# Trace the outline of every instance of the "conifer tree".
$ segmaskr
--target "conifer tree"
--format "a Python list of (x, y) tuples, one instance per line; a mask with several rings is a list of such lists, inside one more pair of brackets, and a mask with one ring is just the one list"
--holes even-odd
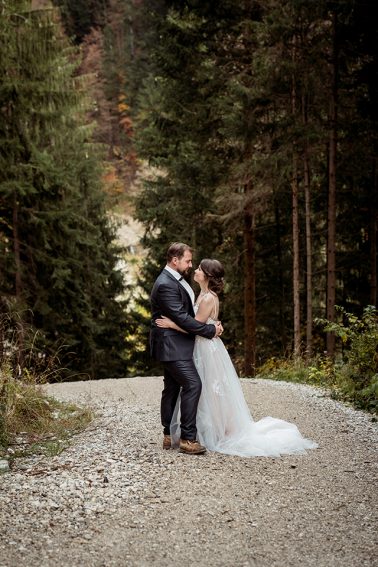
[(18, 309), (23, 309), (28, 320), (40, 333), (41, 348), (46, 352), (59, 346), (69, 372), (80, 372), (95, 377), (125, 374), (123, 361), (125, 322), (122, 303), (116, 300), (123, 290), (122, 277), (115, 267), (119, 257), (113, 243), (114, 233), (107, 218), (101, 186), (101, 155), (91, 142), (91, 129), (84, 121), (85, 103), (83, 79), (75, 78), (74, 54), (62, 32), (56, 12), (49, 10), (31, 10), (28, 1), (7, 2), (1, 14), (1, 50), (5, 55), (2, 59), (0, 101), (4, 110), (0, 118), (1, 152), (1, 171), (0, 175), (1, 295), (16, 299)]
[[(325, 315), (327, 280), (326, 258), (329, 178), (334, 182), (331, 240), (334, 253), (332, 272), (337, 284), (332, 303), (346, 304), (351, 300), (357, 312), (369, 299), (367, 265), (371, 265), (370, 294), (376, 296), (376, 208), (374, 204), (368, 216), (364, 205), (376, 186), (376, 167), (375, 118), (371, 105), (374, 81), (363, 75), (375, 59), (371, 47), (375, 36), (371, 26), (361, 26), (362, 3), (347, 0), (337, 3), (314, 0), (272, 0), (268, 2), (223, 2), (219, 5), (204, 3), (162, 2), (153, 13), (152, 24), (156, 31), (156, 42), (150, 49), (156, 68), (146, 79), (138, 124), (140, 153), (159, 169), (158, 179), (149, 181), (139, 200), (138, 215), (146, 227), (145, 245), (150, 248), (152, 257), (158, 258), (168, 238), (191, 233), (179, 213), (181, 207), (187, 212), (192, 226), (194, 221), (190, 206), (192, 196), (206, 214), (196, 216), (197, 243), (211, 243), (210, 251), (226, 264), (228, 285), (223, 306), (231, 353), (244, 363), (245, 373), (254, 368), (253, 349), (258, 353), (257, 363), (269, 354), (294, 350), (299, 354), (306, 327), (308, 354), (312, 349), (312, 315)], [(337, 11), (339, 84), (337, 124), (329, 113), (329, 102), (332, 98), (332, 14)], [(330, 132), (332, 128), (340, 163), (335, 176), (329, 169)], [(192, 164), (218, 174), (211, 181), (204, 176), (203, 183), (194, 182)], [(147, 290), (158, 267), (150, 264), (145, 280)], [(367, 155), (369, 166), (363, 173), (357, 164)], [(293, 223), (291, 192), (295, 192), (295, 227)], [(357, 78), (362, 76), (362, 85), (356, 89)], [(295, 295), (295, 342), (293, 300)]]

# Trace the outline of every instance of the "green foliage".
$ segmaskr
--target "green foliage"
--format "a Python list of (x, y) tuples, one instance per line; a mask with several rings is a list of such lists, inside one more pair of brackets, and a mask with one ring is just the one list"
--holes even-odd
[[(136, 198), (136, 215), (146, 228), (143, 244), (150, 252), (141, 273), (140, 284), (144, 292), (134, 313), (135, 318), (140, 320), (140, 313), (149, 311), (147, 299), (154, 279), (165, 264), (165, 253), (170, 242), (179, 240), (190, 243), (195, 249), (195, 262), (214, 253), (220, 238), (220, 229), (214, 217), (216, 195), (215, 190), (224, 173), (219, 149), (212, 148), (208, 141), (211, 119), (208, 115), (211, 92), (211, 84), (215, 76), (214, 69), (202, 67), (207, 57), (204, 47), (204, 34), (212, 31), (205, 19), (191, 17), (184, 6), (170, 12), (165, 19), (165, 11), (156, 6), (146, 17), (153, 27), (155, 43), (147, 45), (152, 62), (147, 76), (139, 89), (138, 107), (134, 112), (136, 127), (136, 142), (139, 156), (147, 160), (153, 168), (145, 182), (143, 192)], [(146, 319), (144, 326), (144, 344), (147, 345), (148, 323)], [(147, 357), (146, 364), (151, 364)]]
[[(70, 377), (74, 371), (94, 377), (125, 375), (124, 349), (125, 345), (126, 321), (123, 302), (117, 300), (123, 293), (122, 275), (116, 268), (120, 251), (114, 244), (115, 230), (108, 218), (101, 180), (102, 152), (91, 142), (92, 126), (87, 124), (85, 114), (88, 102), (85, 93), (85, 80), (77, 76), (77, 55), (63, 35), (57, 14), (50, 10), (27, 11), (29, 3), (20, 1), (16, 4), (7, 2), (0, 16), (1, 75), (0, 102), (3, 111), (0, 116), (0, 292), (3, 299), (2, 311), (7, 311), (6, 303), (15, 302), (26, 320), (39, 330), (39, 342), (47, 354), (55, 352), (58, 340)], [(17, 9), (23, 9), (23, 16), (18, 18)]]
[[(55, 356), (47, 357), (38, 349), (33, 329), (21, 327), (22, 320), (16, 316), (12, 318), (3, 316), (0, 320), (0, 340), (2, 346), (0, 352), (0, 455), (6, 455), (11, 458), (37, 452), (50, 455), (57, 454), (67, 445), (69, 437), (81, 430), (92, 420), (93, 415), (90, 409), (59, 401), (46, 395), (41, 386), (53, 379), (57, 380), (65, 371), (60, 365), (59, 352)], [(22, 340), (24, 351), (20, 353), (20, 337)], [(19, 362), (23, 359), (22, 368)]]
[(315, 386), (327, 388), (333, 390), (335, 386), (335, 374), (333, 361), (327, 358), (317, 357), (308, 363), (300, 358), (294, 359), (290, 358), (284, 359), (271, 358), (264, 363), (258, 370), (258, 376), (275, 380), (279, 380), (298, 383), (307, 383)]
[(74, 434), (84, 429), (93, 418), (92, 410), (85, 408), (81, 408), (73, 404), (66, 404), (46, 395), (39, 384), (35, 382), (35, 377), (29, 374), (27, 381), (14, 378), (11, 374), (10, 369), (3, 366), (0, 371), (0, 455), (5, 455), (8, 448), (8, 456), (13, 457), (37, 452), (50, 455), (57, 454), (67, 445), (70, 437)]
[(60, 8), (66, 31), (69, 37), (73, 38), (79, 43), (85, 35), (89, 33), (92, 28), (104, 25), (106, 17), (106, 9), (108, 4), (108, 0), (53, 0), (53, 3)]
[(341, 339), (342, 347), (342, 358), (343, 364), (339, 363), (335, 371), (339, 386), (345, 396), (350, 399), (358, 406), (373, 410), (378, 410), (378, 320), (377, 311), (374, 306), (366, 306), (360, 319), (343, 308), (338, 306), (337, 310), (342, 318), (339, 322), (332, 322), (318, 318), (316, 323), (322, 326), (326, 332), (331, 332)]
[(338, 357), (334, 360), (325, 356), (318, 356), (308, 362), (301, 359), (270, 359), (259, 368), (259, 376), (278, 380), (307, 383), (317, 386), (324, 387), (329, 390), (334, 398), (351, 402), (355, 407), (376, 413), (378, 409), (378, 319), (376, 307), (369, 306), (364, 309), (361, 319), (340, 307), (336, 307), (342, 319), (337, 322), (330, 322), (324, 319), (318, 319), (314, 321), (327, 332), (333, 332), (341, 341), (341, 350)]
[[(316, 315), (323, 314), (326, 287), (325, 268), (328, 169), (326, 143), (329, 133), (327, 119), (332, 86), (329, 55), (331, 51), (330, 19), (332, 10), (336, 11), (338, 26), (338, 97), (337, 243), (337, 301), (344, 305), (353, 304), (356, 311), (369, 301), (369, 272), (374, 264), (369, 257), (376, 236), (368, 231), (376, 216), (376, 114), (373, 109), (376, 87), (371, 69), (377, 59), (372, 47), (377, 37), (363, 4), (348, 1), (331, 4), (315, 0), (304, 2), (292, 0), (240, 4), (234, 1), (185, 3), (165, 0), (147, 3), (144, 24), (148, 23), (149, 34), (143, 45), (143, 57), (150, 62), (131, 90), (140, 94), (132, 100), (139, 155), (154, 167), (155, 177), (147, 181), (137, 203), (137, 216), (146, 228), (144, 244), (150, 253), (140, 281), (146, 297), (158, 272), (164, 265), (164, 251), (171, 240), (186, 240), (196, 248), (198, 257), (214, 255), (225, 264), (227, 285), (222, 304), (222, 317), (226, 330), (225, 337), (234, 360), (242, 359), (246, 321), (244, 315), (245, 262), (254, 261), (256, 273), (257, 355), (261, 363), (273, 355), (290, 353), (292, 338), (292, 266), (291, 185), (293, 148), (298, 154), (301, 257), (305, 256), (303, 180), (303, 155), (306, 147), (310, 161), (311, 215), (313, 242), (313, 296), (308, 298)], [(253, 212), (256, 225), (255, 260), (245, 258), (243, 236), (246, 208)], [(302, 320), (306, 319), (303, 270), (301, 286)], [(323, 338), (319, 332), (316, 338), (318, 350), (323, 351)], [(143, 42), (135, 35), (136, 53)], [(297, 110), (293, 112), (293, 86), (295, 91)], [(366, 157), (366, 167), (359, 166)]]
[[(32, 107), (34, 112), (19, 115), (15, 135), (4, 144), (13, 149), (2, 170), (18, 173), (7, 178), (8, 210), (21, 215), (21, 250), (24, 273), (31, 275), (29, 302), (25, 281), (23, 299), (36, 315), (35, 320), (53, 345), (54, 332), (63, 337), (70, 350), (78, 352), (76, 367), (101, 374), (122, 372), (124, 335), (133, 347), (125, 356), (132, 372), (147, 372), (148, 295), (155, 277), (163, 266), (166, 247), (173, 240), (186, 240), (196, 248), (196, 259), (213, 255), (225, 264), (227, 283), (222, 301), (222, 319), (226, 328), (225, 341), (235, 361), (243, 363), (246, 320), (244, 312), (245, 266), (253, 262), (256, 273), (257, 358), (259, 362), (288, 354), (292, 347), (292, 247), (291, 194), (293, 148), (298, 157), (300, 252), (305, 257), (303, 180), (304, 150), (308, 151), (311, 198), (313, 296), (305, 298), (304, 262), (301, 266), (301, 316), (304, 323), (306, 302), (311, 302), (315, 315), (324, 315), (326, 275), (325, 259), (327, 212), (329, 105), (331, 89), (331, 18), (335, 11), (337, 22), (338, 111), (337, 130), (337, 231), (336, 240), (337, 302), (358, 313), (370, 300), (377, 212), (376, 187), (377, 139), (376, 25), (367, 4), (350, 0), (330, 3), (324, 0), (279, 0), (248, 2), (179, 2), (175, 0), (147, 0), (142, 2), (58, 0), (69, 35), (80, 41), (91, 27), (103, 26), (103, 75), (105, 79), (105, 97), (113, 109), (109, 114), (112, 124), (124, 123), (122, 133), (116, 125), (104, 139), (111, 138), (113, 155), (127, 154), (135, 166), (134, 136), (140, 159), (152, 167), (136, 204), (136, 215), (145, 227), (144, 246), (150, 251), (140, 275), (141, 298), (134, 298), (131, 321), (123, 320), (118, 306), (108, 299), (120, 293), (120, 278), (113, 269), (118, 252), (96, 247), (100, 232), (109, 240), (109, 228), (95, 214), (103, 206), (92, 190), (98, 187), (98, 156), (93, 152), (87, 127), (67, 145), (67, 128), (76, 133), (68, 109), (80, 115), (79, 101), (70, 99), (78, 87), (65, 89), (66, 107), (61, 106), (62, 85), (49, 71), (51, 61), (71, 86), (72, 75), (66, 70), (67, 59), (54, 58), (55, 42), (38, 74), (38, 88), (9, 85), (17, 109)], [(8, 292), (14, 294), (13, 219), (5, 214), (1, 241)], [(255, 258), (246, 258), (244, 237), (245, 210), (253, 212), (255, 224)], [(43, 47), (29, 28), (30, 43), (22, 43), (27, 66), (33, 69), (36, 48), (43, 54)], [(319, 361), (305, 379), (318, 380), (327, 372)], [(50, 137), (43, 117), (52, 124), (58, 114), (65, 118)], [(54, 87), (55, 98), (42, 89), (45, 75)], [(34, 207), (31, 203), (42, 190), (50, 197)], [(314, 349), (323, 352), (323, 335), (317, 331)], [(36, 153), (29, 139), (47, 140)], [(58, 103), (51, 116), (41, 100)], [(46, 290), (46, 283), (52, 282), (56, 302)], [(4, 47), (5, 61), (13, 45), (10, 40)], [(89, 208), (89, 219), (81, 213), (84, 202)], [(67, 203), (58, 217), (55, 204)], [(12, 99), (1, 106), (14, 112)], [(56, 171), (59, 154), (64, 165)], [(86, 191), (77, 191), (79, 178)], [(19, 69), (13, 59), (8, 68)], [(104, 353), (113, 351), (111, 363)], [(89, 156), (84, 166), (83, 148)], [(55, 226), (60, 234), (51, 238)], [(27, 240), (37, 229), (38, 237)], [(84, 276), (93, 273), (92, 283)], [(70, 51), (70, 64), (76, 58)]]

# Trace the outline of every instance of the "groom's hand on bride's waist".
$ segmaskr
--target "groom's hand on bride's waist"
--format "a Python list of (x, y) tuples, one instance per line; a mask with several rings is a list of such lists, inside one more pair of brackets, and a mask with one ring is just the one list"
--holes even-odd
[(216, 335), (214, 336), (219, 336), (221, 335), (223, 331), (223, 327), (220, 321), (217, 321), (215, 325), (216, 331)]

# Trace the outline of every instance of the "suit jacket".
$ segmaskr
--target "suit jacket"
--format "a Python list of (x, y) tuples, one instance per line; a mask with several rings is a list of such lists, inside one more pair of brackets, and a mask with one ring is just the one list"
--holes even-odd
[[(210, 339), (215, 336), (215, 325), (202, 323), (196, 320), (191, 299), (188, 293), (174, 276), (164, 269), (156, 280), (151, 293), (152, 325), (150, 336), (150, 347), (151, 355), (158, 361), (190, 360), (193, 356), (195, 334)], [(168, 317), (189, 334), (171, 329), (164, 329), (156, 326), (155, 320), (163, 315)]]

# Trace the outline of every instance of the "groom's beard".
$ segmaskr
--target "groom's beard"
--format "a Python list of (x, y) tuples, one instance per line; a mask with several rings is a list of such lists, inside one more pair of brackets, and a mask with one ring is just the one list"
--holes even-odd
[(190, 283), (191, 270), (190, 268), (184, 271), (178, 270), (180, 274), (184, 279)]

